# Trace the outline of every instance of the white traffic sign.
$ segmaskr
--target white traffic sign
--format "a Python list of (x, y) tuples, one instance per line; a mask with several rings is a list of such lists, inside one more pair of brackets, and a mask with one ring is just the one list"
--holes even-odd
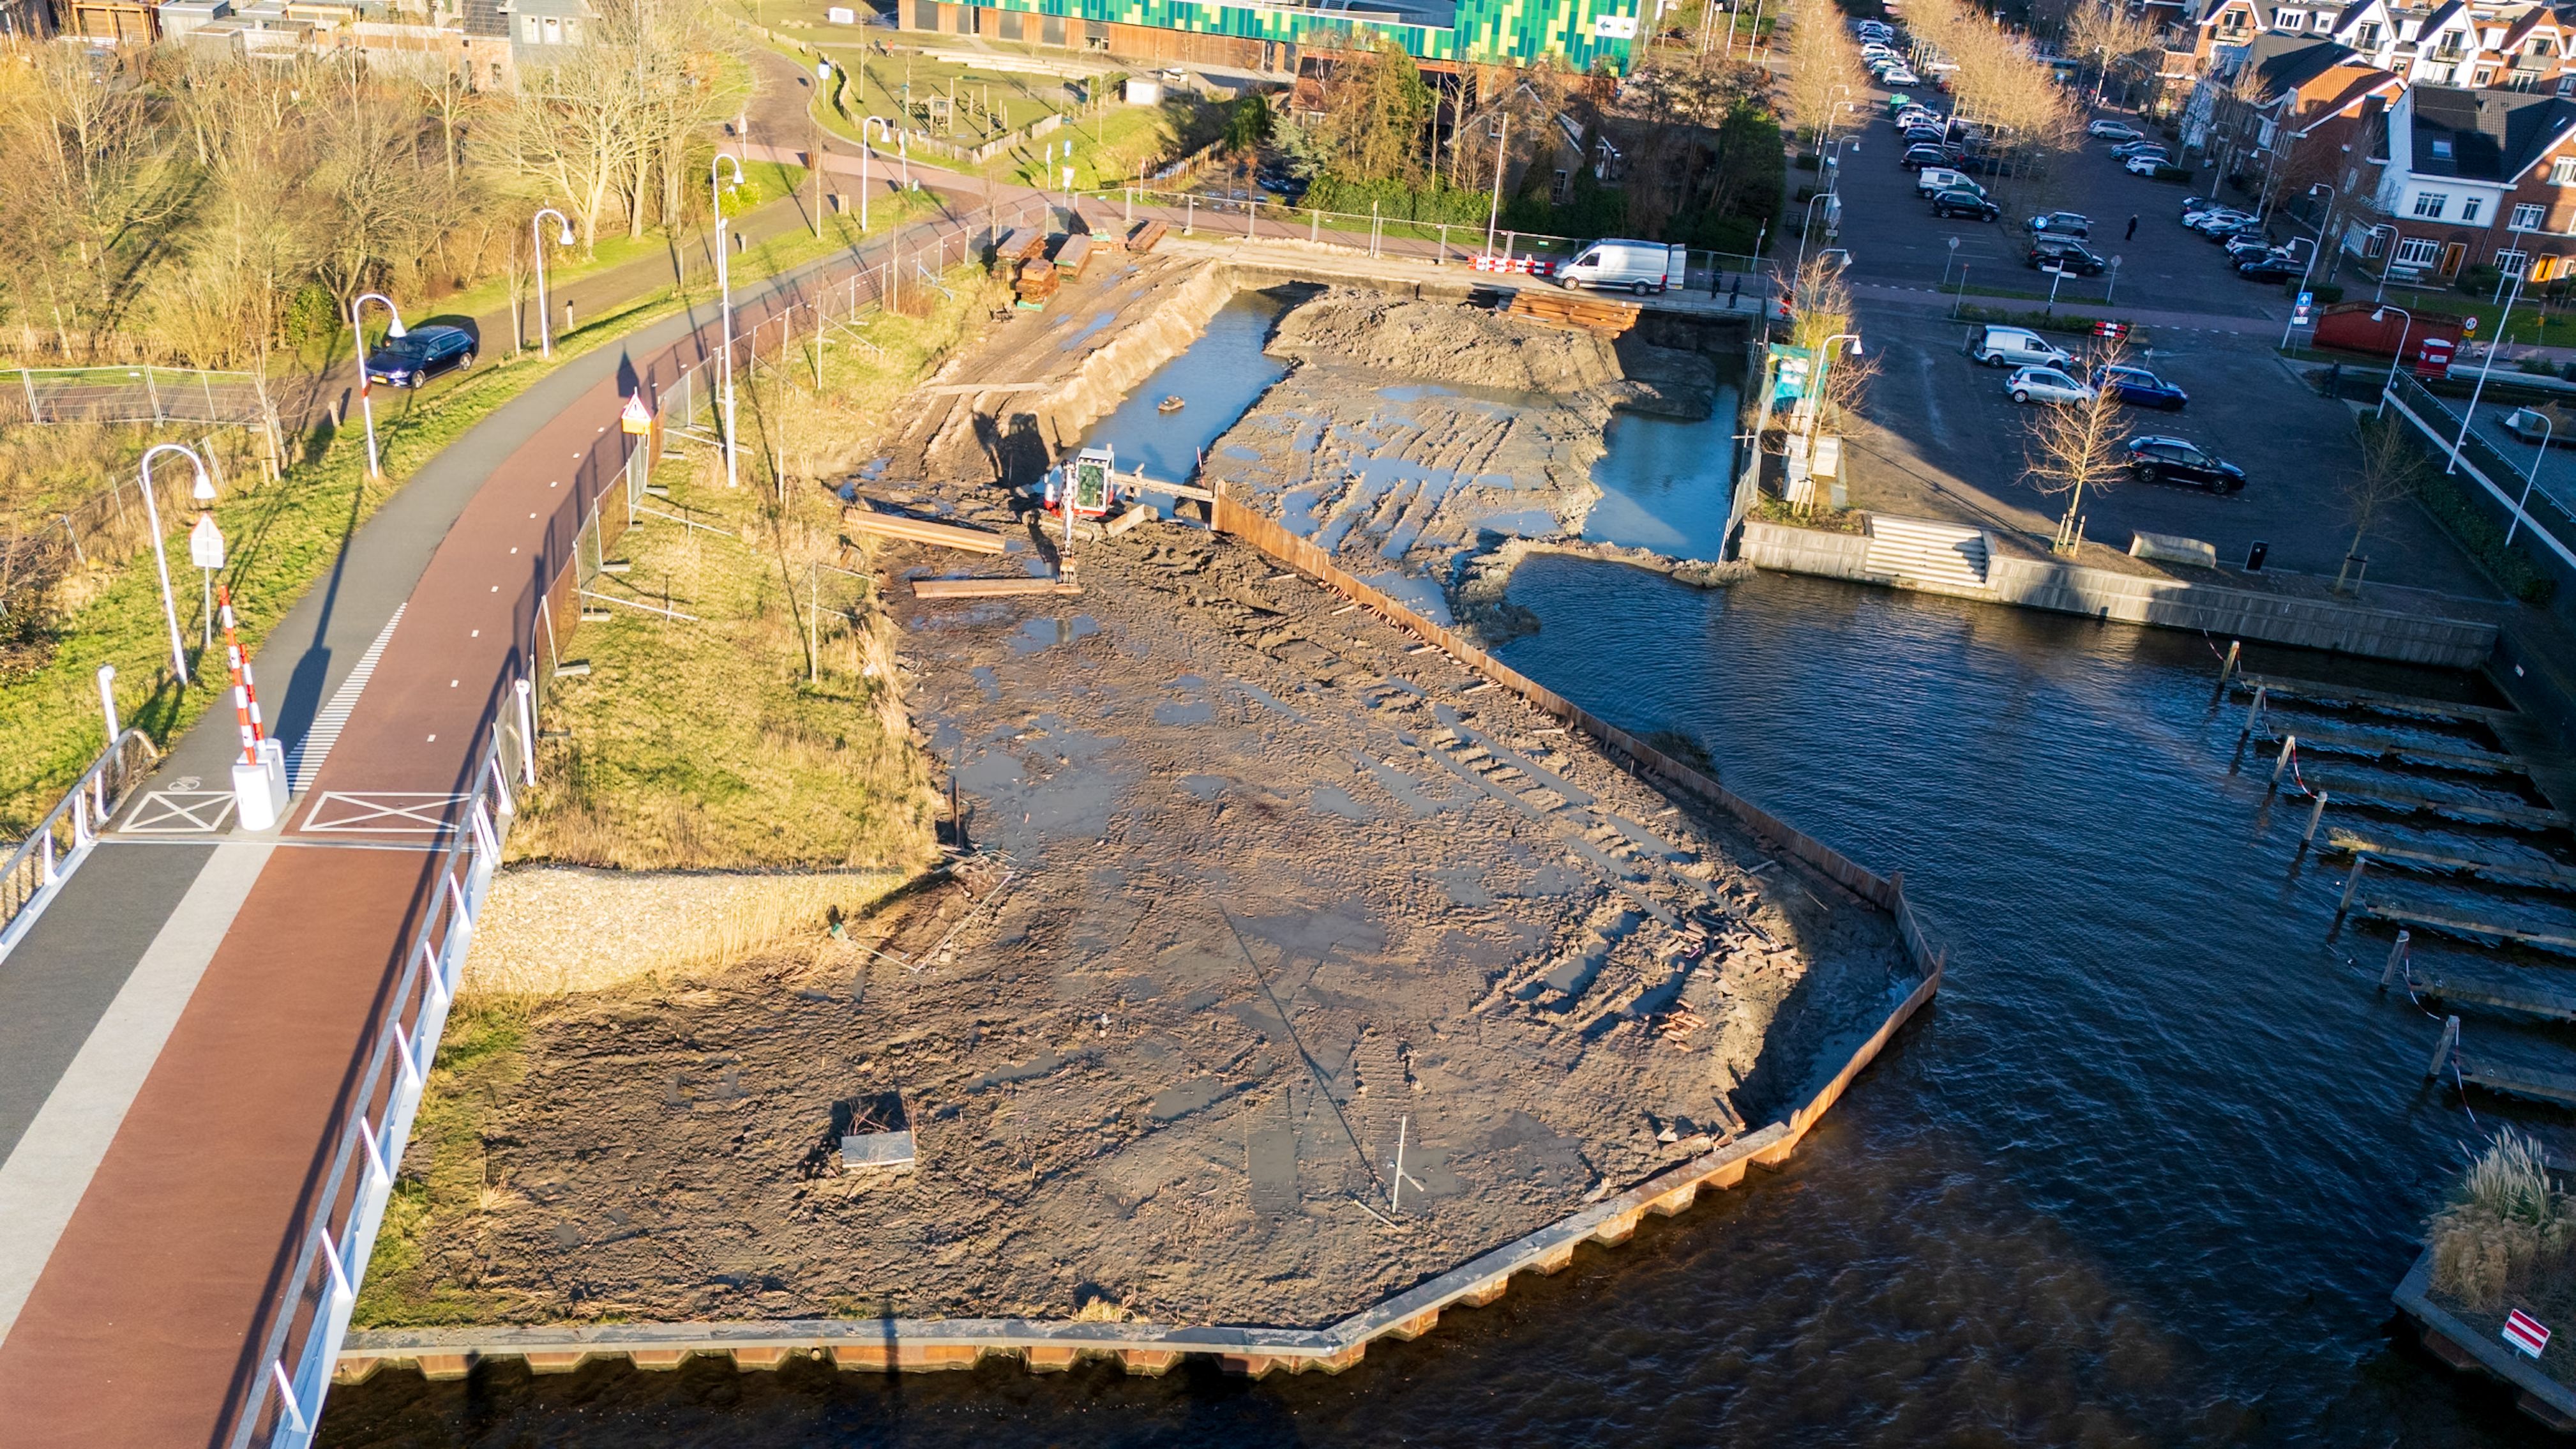
[(650, 434), (654, 417), (639, 394), (630, 395), (622, 408), (620, 415), (621, 431), (627, 434), (637, 435)]
[(189, 544), (192, 563), (202, 569), (222, 569), (225, 565), (225, 540), (210, 515), (201, 514), (190, 535)]
[(2507, 1344), (2530, 1357), (2539, 1358), (2549, 1342), (2551, 1331), (2537, 1320), (2520, 1309), (2511, 1311), (2500, 1335)]

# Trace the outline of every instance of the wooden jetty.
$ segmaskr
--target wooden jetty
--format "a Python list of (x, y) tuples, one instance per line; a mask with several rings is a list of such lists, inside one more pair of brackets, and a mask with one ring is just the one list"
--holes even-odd
[(2422, 999), (2477, 1006), (2552, 1021), (2576, 1023), (2576, 995), (2503, 983), (2461, 981), (2438, 977), (2420, 977), (2411, 983), (2415, 995)]
[(2353, 907), (2356, 914), (2398, 925), (2440, 930), (2448, 934), (2489, 938), (2566, 953), (2576, 953), (2576, 937), (2469, 919), (2385, 903), (2363, 903)]
[(2453, 1078), (2462, 1089), (2473, 1087), (2496, 1094), (2561, 1106), (2576, 1107), (2576, 1075), (2494, 1064), (2473, 1064), (2461, 1049), (2461, 1024), (2458, 1015), (2446, 1016), (2436, 1048), (2424, 1072), (2428, 1079)]
[(2302, 750), (2383, 760), (2420, 763), (2493, 773), (2529, 775), (2523, 761), (2511, 754), (2449, 750), (2406, 742), (2318, 732), (2303, 727), (2295, 733)]
[(2235, 676), (2231, 687), (2249, 692), (2260, 688), (2275, 698), (2300, 699), (2320, 703), (2342, 702), (2396, 714), (2490, 724), (2520, 718), (2515, 710), (2455, 703), (2312, 680), (2241, 673)]
[(2567, 829), (2571, 823), (2569, 817), (2561, 812), (2533, 807), (2511, 807), (2450, 800), (2355, 785), (2340, 781), (2314, 780), (2310, 782), (2313, 789), (2330, 792), (2336, 805), (2384, 810), (2402, 813), (2435, 812), (2474, 822), (2503, 824), (2538, 830)]
[(2369, 856), (2382, 861), (2421, 871), (2462, 873), (2561, 888), (2576, 889), (2576, 870), (2549, 864), (2502, 860), (2489, 857), (2441, 854), (2394, 848), (2344, 832), (2330, 832), (2327, 845), (2330, 852)]

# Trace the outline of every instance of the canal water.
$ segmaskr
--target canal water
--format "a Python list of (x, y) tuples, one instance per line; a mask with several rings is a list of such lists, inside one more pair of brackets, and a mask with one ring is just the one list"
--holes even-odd
[[(1511, 591), (1542, 627), (1501, 651), (1509, 663), (1632, 731), (1680, 730), (1701, 742), (1730, 786), (1875, 869), (1899, 869), (1950, 958), (1945, 989), (1788, 1163), (1546, 1279), (1521, 1278), (1490, 1308), (1451, 1311), (1426, 1339), (1376, 1345), (1353, 1371), (1246, 1383), (1198, 1365), (1146, 1380), (1100, 1365), (1048, 1377), (997, 1364), (969, 1373), (884, 1377), (801, 1363), (767, 1374), (704, 1361), (664, 1374), (605, 1364), (540, 1378), (507, 1364), (443, 1385), (392, 1372), (334, 1393), (322, 1441), (337, 1446), (922, 1444), (998, 1449), (1066, 1444), (1605, 1445), (2501, 1445), (2529, 1438), (2503, 1395), (2456, 1381), (2392, 1334), (2389, 1298), (2468, 1143), (2516, 1112), (2479, 1101), (2476, 1120), (2420, 1080), (2436, 1027), (2400, 994), (2375, 991), (2384, 937), (2328, 934), (2342, 876), (2295, 850), (2305, 811), (2287, 800), (2266, 812), (2268, 759), (2230, 772), (2242, 707), (2212, 705), (2216, 652), (2206, 639), (1779, 575), (1709, 591), (1615, 564), (1542, 554), (1523, 565)], [(2254, 651), (2254, 667), (2423, 692), (2465, 690), (2463, 681)]]
[(1615, 415), (1605, 435), (1605, 454), (1594, 466), (1591, 479), (1603, 492), (1586, 519), (1582, 537), (1590, 541), (1644, 548), (1672, 557), (1699, 560), (1722, 559), (1735, 477), (1736, 389), (1720, 387), (1709, 419), (1690, 421), (1625, 412)]

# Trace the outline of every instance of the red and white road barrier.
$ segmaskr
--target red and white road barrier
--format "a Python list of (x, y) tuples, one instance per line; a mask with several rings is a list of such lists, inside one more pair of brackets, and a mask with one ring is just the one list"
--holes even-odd
[(258, 764), (260, 743), (264, 738), (264, 725), (256, 698), (252, 668), (238, 639), (234, 614), (231, 606), (228, 585), (218, 586), (219, 620), (223, 631), (243, 752), (243, 763)]
[(238, 825), (246, 831), (264, 831), (274, 827), (285, 809), (289, 793), (282, 745), (265, 735), (251, 667), (238, 636), (228, 586), (219, 586), (218, 603), (243, 750), (242, 759), (234, 764), (232, 773)]
[(1472, 269), (1477, 271), (1539, 276), (1551, 275), (1553, 268), (1553, 259), (1524, 255), (1505, 258), (1489, 255), (1481, 255), (1472, 259)]

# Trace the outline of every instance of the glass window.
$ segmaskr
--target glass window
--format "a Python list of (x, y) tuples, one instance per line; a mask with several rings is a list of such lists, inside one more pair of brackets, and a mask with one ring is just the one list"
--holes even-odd
[(2413, 267), (2424, 267), (2432, 265), (2438, 259), (2439, 249), (2435, 241), (2419, 238), (2408, 238), (2400, 241), (2395, 254), (2395, 264)]
[(2467, 224), (2479, 222), (2484, 198), (2464, 198), (2460, 219)]
[(2533, 204), (2522, 204), (2514, 207), (2510, 221), (2511, 229), (2519, 231), (2538, 230), (2543, 224), (2544, 207)]
[(2416, 217), (2437, 220), (2443, 216), (2447, 203), (2447, 195), (2440, 193), (2418, 192), (2412, 212)]
[(2522, 251), (2509, 249), (2497, 251), (2493, 263), (2507, 277), (2521, 276), (2528, 254)]

